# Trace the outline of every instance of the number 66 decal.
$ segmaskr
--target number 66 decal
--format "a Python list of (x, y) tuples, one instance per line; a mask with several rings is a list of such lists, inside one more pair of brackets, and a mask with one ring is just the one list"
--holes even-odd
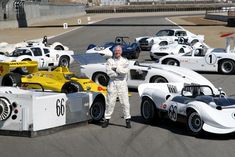
[(65, 112), (65, 103), (64, 105), (65, 101), (62, 97), (61, 101), (60, 99), (57, 99), (56, 104), (56, 113), (58, 117), (63, 116)]
[(217, 56), (215, 54), (211, 53), (207, 55), (206, 55), (205, 59), (207, 64), (215, 64), (217, 60)]

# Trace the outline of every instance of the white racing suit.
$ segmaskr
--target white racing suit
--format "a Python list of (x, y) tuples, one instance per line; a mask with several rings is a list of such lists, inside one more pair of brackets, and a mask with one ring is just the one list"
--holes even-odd
[(107, 63), (106, 68), (107, 73), (110, 78), (110, 81), (108, 86), (107, 89), (108, 92), (107, 99), (105, 114), (105, 119), (110, 119), (114, 109), (117, 98), (118, 97), (122, 105), (124, 116), (125, 119), (129, 119), (131, 118), (130, 111), (130, 107), (128, 94), (127, 79), (127, 74), (129, 70), (128, 65), (129, 67), (129, 63), (128, 60), (122, 57), (121, 57), (118, 59), (112, 58), (108, 59)]

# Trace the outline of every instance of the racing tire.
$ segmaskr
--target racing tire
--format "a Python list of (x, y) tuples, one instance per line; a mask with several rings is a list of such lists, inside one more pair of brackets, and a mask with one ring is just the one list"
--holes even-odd
[(100, 122), (104, 117), (105, 111), (105, 101), (99, 98), (100, 99), (95, 99), (95, 100), (91, 106), (90, 110), (89, 110), (92, 121), (94, 123)]
[(203, 128), (202, 128), (204, 123), (201, 118), (199, 114), (195, 111), (190, 111), (187, 115), (187, 128), (190, 134), (195, 135), (193, 136), (198, 136), (202, 134), (203, 132)]
[(92, 78), (93, 81), (98, 84), (106, 87), (107, 85), (108, 87), (109, 80), (110, 80), (107, 74), (103, 73), (97, 73), (93, 75)]
[(151, 60), (156, 61), (157, 59), (150, 55)]
[(69, 93), (74, 93), (82, 91), (84, 91), (80, 83), (73, 81), (69, 81), (71, 82), (66, 82), (62, 87), (61, 92), (64, 93), (68, 94)]
[(65, 67), (69, 67), (70, 65), (70, 60), (68, 56), (61, 56), (60, 60), (59, 61), (59, 66)]
[(177, 60), (173, 59), (166, 59), (163, 63), (167, 65), (178, 66), (179, 66), (179, 62)]
[(219, 72), (223, 73), (224, 74), (231, 74), (235, 72), (235, 66), (234, 68), (235, 64), (234, 61), (230, 60), (226, 60), (222, 61), (219, 65)]
[(141, 115), (146, 122), (146, 123), (150, 123), (157, 122), (160, 120), (160, 117), (158, 116), (156, 108), (154, 103), (151, 99), (147, 97), (143, 97), (141, 104), (141, 109), (140, 107), (141, 113)]
[(133, 57), (133, 59), (138, 59), (140, 54), (140, 50), (141, 49), (137, 48), (135, 53)]
[(154, 76), (150, 79), (150, 83), (168, 83), (168, 80), (165, 78), (161, 76)]
[(10, 87), (15, 86), (13, 87), (18, 86), (20, 87), (22, 82), (21, 81), (21, 74), (17, 73), (9, 73), (5, 75), (2, 80), (2, 86), (12, 86)]
[(57, 45), (57, 47), (56, 45), (54, 49), (57, 50), (64, 50), (64, 47), (60, 45)]
[[(17, 68), (13, 71), (22, 75), (26, 75), (29, 74), (29, 70), (28, 72), (27, 68), (22, 67), (20, 68), (21, 67)], [(31, 61), (31, 59), (24, 59), (21, 61)]]

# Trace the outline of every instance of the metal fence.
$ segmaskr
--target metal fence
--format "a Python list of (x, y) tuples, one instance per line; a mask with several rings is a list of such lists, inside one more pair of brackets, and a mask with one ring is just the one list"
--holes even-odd
[(116, 13), (135, 12), (168, 12), (177, 11), (197, 11), (216, 10), (220, 10), (225, 6), (230, 7), (234, 5), (228, 4), (187, 4), (182, 5), (178, 4), (172, 4), (166, 5), (168, 4), (164, 4), (162, 5), (138, 5), (114, 6), (110, 6), (94, 7), (86, 9), (86, 13)]

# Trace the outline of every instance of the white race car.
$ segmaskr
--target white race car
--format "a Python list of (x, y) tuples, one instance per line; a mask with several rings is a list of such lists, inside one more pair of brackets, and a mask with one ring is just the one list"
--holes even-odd
[(161, 118), (166, 117), (175, 122), (178, 121), (182, 122), (186, 122), (189, 131), (194, 135), (198, 135), (204, 131), (211, 132), (209, 133), (223, 134), (235, 132), (235, 99), (230, 98), (226, 97), (220, 90), (220, 93), (214, 93), (213, 89), (209, 86), (205, 85), (186, 85), (182, 83), (165, 83), (161, 84), (143, 84), (139, 86), (138, 90), (142, 100), (141, 105), (141, 112), (142, 116), (146, 121), (151, 122), (157, 121)]
[[(205, 78), (201, 75), (191, 70), (184, 68), (174, 66), (162, 65), (155, 63), (149, 64), (151, 63), (140, 63), (137, 61), (129, 61), (129, 68), (128, 77), (127, 84), (128, 82), (128, 87), (133, 88), (137, 88), (139, 84), (146, 83), (159, 83), (174, 82), (197, 83), (204, 83), (213, 86), (210, 81)], [(95, 82), (104, 86), (108, 86), (107, 85), (109, 81), (109, 78), (106, 73), (106, 60), (98, 54), (80, 54), (82, 55), (78, 55), (74, 56), (74, 60), (80, 63), (81, 67), (81, 73), (85, 73), (84, 74)]]
[[(21, 89), (14, 87), (0, 87), (0, 133), (7, 134), (11, 131), (19, 133), (20, 136), (22, 133), (26, 133), (32, 136), (39, 131), (63, 126), (80, 122), (83, 122), (93, 118), (90, 113), (95, 111), (98, 106), (102, 105), (105, 109), (105, 99), (103, 95), (99, 93), (87, 92), (82, 92), (66, 94), (63, 93), (45, 92), (26, 90)], [(103, 114), (104, 110), (103, 112), (98, 114)]]
[(220, 48), (198, 48), (190, 52), (184, 54), (168, 55), (161, 58), (160, 57), (159, 63), (163, 64), (174, 65), (188, 68), (197, 71), (204, 71), (219, 72), (225, 74), (231, 74), (235, 72), (235, 53), (232, 53), (232, 51), (227, 51), (226, 53), (226, 49)]
[(188, 40), (186, 41), (191, 44), (195, 44), (197, 42), (201, 42), (201, 44), (204, 40), (204, 35), (196, 35), (188, 31), (181, 29), (166, 29), (158, 31), (154, 37), (144, 36), (146, 37), (139, 37), (134, 40), (138, 43), (139, 43), (140, 48), (143, 50), (151, 50), (151, 48), (153, 44), (157, 44), (161, 46), (163, 45), (167, 45), (174, 42), (174, 41), (178, 40), (179, 37), (183, 37)]
[(150, 51), (150, 58), (153, 60), (157, 60), (164, 56), (171, 54), (171, 55), (178, 54), (182, 54), (190, 52), (194, 49), (199, 48), (205, 47), (204, 46), (202, 43), (198, 42), (193, 45), (188, 44), (182, 36), (178, 41), (174, 41), (174, 42), (167, 45), (159, 46), (161, 45), (157, 44), (152, 45), (152, 47)]
[(68, 51), (69, 49), (68, 47), (59, 42), (56, 42), (52, 44), (43, 44), (45, 43), (38, 41), (40, 42), (32, 41), (28, 41), (26, 42), (22, 42), (15, 44), (9, 44), (5, 42), (0, 43), (0, 53), (5, 54), (10, 54), (17, 48), (32, 46), (41, 47), (45, 47), (56, 50), (63, 50)]
[(38, 68), (41, 69), (46, 69), (49, 67), (65, 66), (69, 66), (73, 61), (72, 55), (75, 53), (73, 51), (69, 51), (61, 50), (62, 51), (52, 49), (44, 46), (31, 46), (33, 47), (27, 46), (29, 47), (23, 47), (15, 49), (12, 53), (13, 54), (4, 55), (0, 55), (0, 62), (22, 61), (28, 61), (26, 60), (33, 61), (37, 61), (38, 63)]

